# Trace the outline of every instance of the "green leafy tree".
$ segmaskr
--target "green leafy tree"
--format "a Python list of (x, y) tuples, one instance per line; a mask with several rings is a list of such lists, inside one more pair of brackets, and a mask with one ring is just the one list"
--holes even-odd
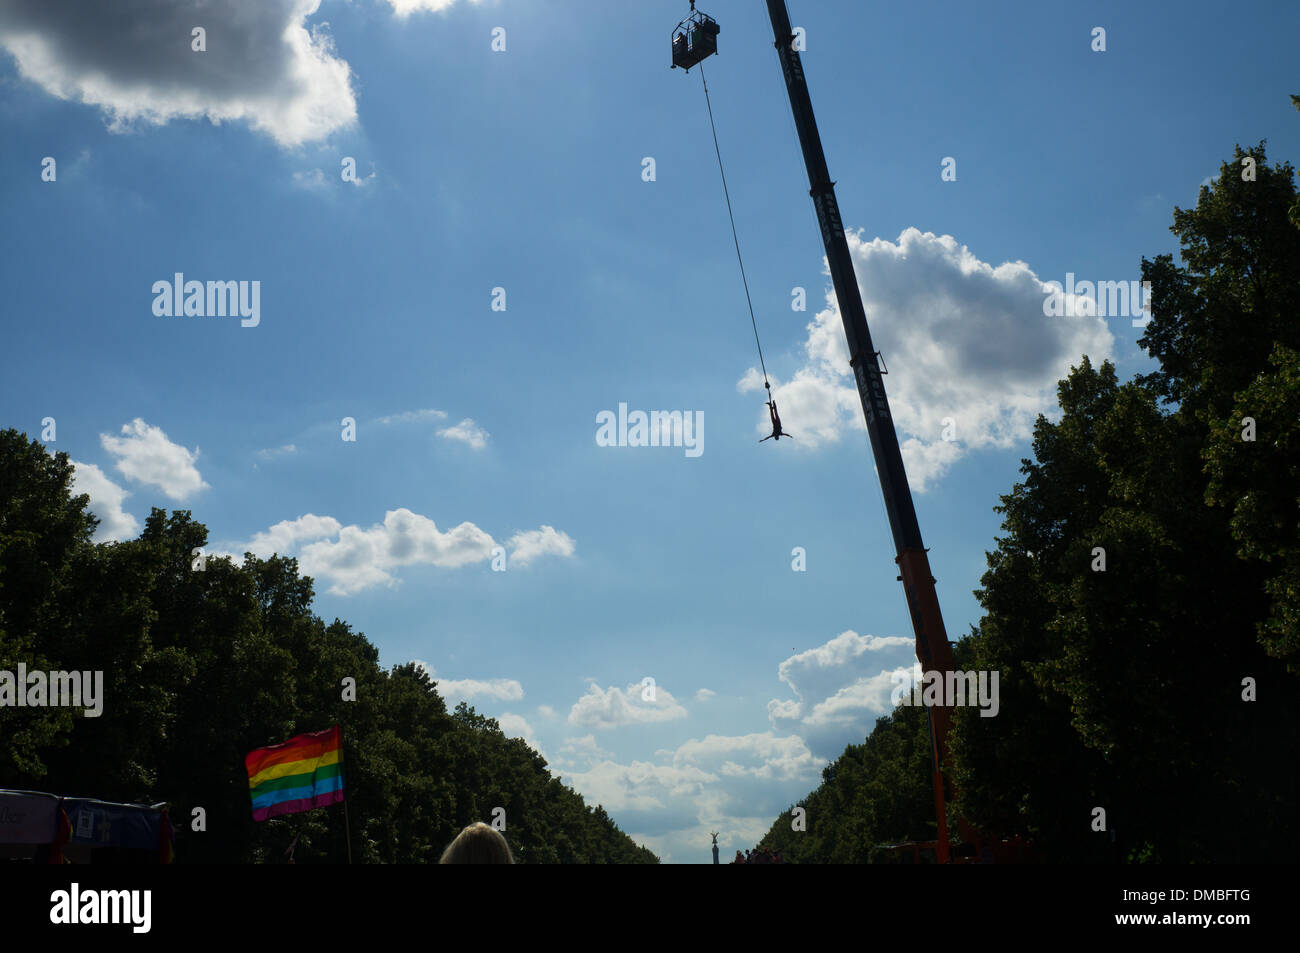
[(1226, 508), (1230, 515), (1231, 534), (1239, 557), (1262, 567), (1267, 577), (1262, 586), (1271, 603), (1267, 617), (1258, 624), (1258, 636), (1270, 654), (1285, 660), (1293, 673), (1300, 667), (1300, 352), (1279, 342), (1270, 356), (1270, 367), (1238, 394), (1231, 414), (1213, 422), (1205, 457), (1210, 480), (1205, 499), (1212, 505)]
[[(1183, 267), (1166, 255), (1142, 266), (1153, 286), (1154, 315), (1141, 341), (1159, 362), (1158, 371), (1121, 386), (1108, 364), (1095, 371), (1086, 359), (1060, 386), (1061, 422), (1038, 421), (1025, 480), (1003, 499), (1004, 531), (979, 594), (986, 611), (975, 646), (982, 667), (1002, 667), (1004, 715), (985, 724), (966, 711), (957, 717), (953, 747), (962, 812), (989, 829), (1027, 831), (1056, 859), (1098, 859), (1111, 846), (1086, 826), (1089, 804), (1106, 808), (1117, 858), (1178, 861), (1286, 858), (1297, 845), (1282, 804), (1298, 778), (1289, 764), (1279, 771), (1268, 754), (1296, 745), (1295, 687), (1254, 637), (1282, 657), (1294, 650), (1295, 483), (1287, 481), (1297, 393), (1286, 362), (1297, 333), (1293, 302), (1300, 287), (1300, 236), (1286, 219), (1295, 196), (1290, 165), (1268, 167), (1262, 143), (1248, 154), (1240, 149), (1193, 211), (1175, 210), (1173, 231), (1182, 241)], [(1269, 444), (1260, 451), (1240, 439), (1240, 419), (1250, 406), (1269, 422)], [(1249, 676), (1269, 685), (1269, 697), (1244, 703), (1241, 679)], [(1251, 817), (1252, 837), (1243, 839), (1228, 817)], [(1241, 176), (1247, 156), (1255, 160), (1254, 182)], [(1106, 571), (1094, 571), (1095, 548), (1105, 551)], [(1232, 521), (1208, 502), (1235, 507)], [(1281, 567), (1270, 582), (1261, 563)]]
[[(992, 835), (1027, 834), (1041, 858), (1060, 862), (1292, 860), (1300, 844), (1290, 805), (1300, 774), (1289, 753), (1300, 745), (1300, 696), (1295, 687), (1300, 601), (1300, 333), (1294, 303), (1300, 295), (1300, 233), (1295, 229), (1297, 198), (1290, 164), (1268, 166), (1263, 142), (1246, 153), (1239, 146), (1213, 186), (1202, 188), (1196, 209), (1173, 211), (1182, 264), (1166, 254), (1142, 263), (1143, 278), (1152, 282), (1153, 316), (1140, 342), (1159, 363), (1156, 371), (1121, 384), (1109, 362), (1096, 367), (1085, 357), (1059, 385), (1060, 421), (1039, 418), (1022, 479), (1001, 500), (1002, 531), (976, 594), (985, 612), (977, 629), (955, 649), (960, 666), (999, 672), (1001, 711), (990, 719), (969, 708), (956, 711), (945, 768), (954, 785), (953, 811)], [(803, 860), (861, 859), (861, 846), (877, 838), (914, 837), (927, 759), (898, 757), (899, 712), (825, 770), (822, 785), (807, 798), (809, 834), (791, 836), (784, 815), (765, 839)], [(1097, 807), (1106, 810), (1106, 832), (1092, 829)], [(1256, 439), (1242, 439), (1248, 416)]]

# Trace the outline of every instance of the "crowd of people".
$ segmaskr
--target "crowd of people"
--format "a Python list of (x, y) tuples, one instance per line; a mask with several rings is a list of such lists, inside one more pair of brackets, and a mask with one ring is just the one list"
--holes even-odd
[(751, 851), (743, 851), (737, 850), (736, 855), (732, 862), (734, 864), (744, 864), (748, 863), (761, 864), (784, 863), (780, 848), (774, 850), (766, 847), (761, 846)]

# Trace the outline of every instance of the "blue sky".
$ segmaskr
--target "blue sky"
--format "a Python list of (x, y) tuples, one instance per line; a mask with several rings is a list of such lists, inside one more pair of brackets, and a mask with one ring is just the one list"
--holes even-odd
[[(189, 509), (209, 527), (214, 551), (291, 552), (316, 579), (318, 614), (346, 619), (376, 642), (386, 665), (421, 659), (454, 703), (462, 697), (541, 749), (556, 772), (669, 862), (707, 862), (710, 829), (727, 854), (752, 845), (780, 810), (817, 785), (820, 769), (888, 710), (889, 672), (912, 665), (912, 639), (876, 481), (779, 66), (763, 5), (721, 0), (702, 6), (721, 22), (720, 53), (705, 65), (768, 370), (792, 441), (757, 443), (766, 411), (698, 73), (669, 70), (669, 36), (687, 3), (540, 4), (526, 0), (250, 0), (194, 13), (195, 4), (0, 1), (0, 261), (6, 292), (0, 371), (0, 422), (38, 436), (48, 416), (110, 538), (130, 538), (153, 506)], [(1300, 8), (1279, 3), (1212, 6), (985, 4), (896, 5), (797, 0), (790, 19), (806, 31), (806, 72), (896, 418), (950, 638), (979, 620), (975, 589), (999, 526), (992, 508), (1015, 481), (1036, 413), (1053, 413), (1054, 383), (1085, 352), (1130, 376), (1146, 367), (1129, 316), (1045, 317), (1045, 281), (1137, 281), (1141, 257), (1177, 251), (1167, 226), (1238, 144), (1267, 139), (1273, 162), (1298, 155), (1292, 56)], [(259, 319), (155, 315), (153, 284), (180, 272), (189, 280), (259, 282)], [(596, 416), (620, 407), (702, 414), (702, 448), (598, 446)], [(192, 27), (205, 27), (206, 51), (192, 50)], [(956, 181), (941, 180), (943, 158), (956, 159)], [(1106, 29), (1106, 51), (1092, 51), (1094, 26)], [(493, 548), (507, 552), (506, 571), (492, 571)]]

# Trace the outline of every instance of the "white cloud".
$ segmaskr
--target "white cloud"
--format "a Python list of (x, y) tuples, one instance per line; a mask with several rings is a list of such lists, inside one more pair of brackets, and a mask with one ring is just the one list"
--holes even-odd
[(424, 420), (444, 420), (448, 416), (446, 412), (431, 408), (403, 412), (378, 418), (377, 422), (382, 425), (389, 425), (406, 423)]
[(539, 705), (537, 710), (539, 715), (549, 720), (556, 718), (558, 714), (552, 706), (543, 704), (544, 705)]
[[(297, 556), (301, 572), (328, 583), (331, 594), (352, 595), (374, 586), (397, 586), (396, 570), (404, 566), (425, 565), (443, 568), (455, 568), (490, 559), (496, 541), (472, 522), (464, 522), (444, 533), (431, 519), (404, 508), (388, 511), (383, 522), (364, 529), (356, 525), (344, 525), (332, 517), (307, 514), (293, 520), (285, 520), (259, 533), (246, 543), (225, 542), (220, 551), (230, 553), (252, 552), (263, 559), (273, 553)], [(519, 545), (524, 558), (514, 557), (521, 566), (543, 555), (571, 555), (574, 542), (565, 534), (544, 525), (540, 530), (515, 535), (510, 544)]]
[[(335, 55), (334, 45), (322, 22), (307, 28), (306, 19), (317, 12), (321, 0), (225, 0), (221, 3), (177, 3), (172, 0), (133, 0), (129, 4), (84, 0), (10, 0), (0, 5), (0, 41), (15, 58), (20, 73), (53, 96), (102, 107), (117, 131), (137, 121), (159, 125), (175, 119), (208, 118), (211, 122), (243, 121), (287, 147), (320, 140), (356, 121), (356, 107), (349, 64)], [(192, 50), (191, 30), (198, 25), (206, 29), (206, 51)]]
[(909, 670), (913, 657), (914, 639), (902, 636), (878, 637), (858, 634), (850, 630), (842, 633), (820, 646), (791, 656), (779, 664), (778, 675), (794, 695), (794, 699), (772, 699), (768, 704), (768, 714), (773, 727), (781, 731), (799, 733), (819, 755), (833, 756), (848, 742), (860, 742), (871, 729), (875, 718), (892, 710), (889, 698), (892, 690), (891, 673), (901, 668)]
[[(668, 718), (645, 712), (639, 684), (606, 689), (595, 683), (573, 708), (568, 722), (593, 728), (592, 733), (566, 738), (556, 765), (567, 782), (591, 804), (602, 803), (637, 842), (647, 845), (665, 861), (710, 862), (710, 832), (718, 831), (722, 862), (729, 862), (737, 849), (752, 848), (765, 835), (780, 812), (815, 788), (825, 762), (841, 753), (846, 742), (861, 742), (874, 725), (875, 716), (888, 712), (893, 670), (911, 671), (913, 639), (905, 636), (879, 637), (848, 631), (786, 659), (777, 671), (795, 697), (771, 702), (772, 730), (739, 735), (706, 734), (657, 751), (651, 760), (631, 759), (629, 763), (601, 747), (601, 728)], [(716, 697), (709, 688), (696, 691), (696, 700)], [(656, 686), (657, 701), (680, 707), (664, 698), (664, 688)]]
[(352, 594), (374, 585), (395, 586), (397, 581), (391, 572), (398, 567), (419, 564), (453, 568), (488, 559), (494, 544), (492, 537), (470, 522), (464, 522), (445, 532), (439, 530), (433, 520), (403, 508), (387, 511), (383, 523), (364, 529), (354, 525), (341, 527), (337, 540), (321, 540), (304, 546), (298, 559), (304, 574), (323, 577), (331, 581), (330, 592), (342, 595)]
[(87, 494), (91, 498), (87, 509), (99, 518), (100, 522), (93, 537), (94, 542), (119, 541), (134, 538), (139, 531), (140, 525), (136, 518), (122, 509), (123, 502), (128, 492), (108, 478), (96, 465), (71, 461), (74, 467), (70, 491), (72, 496)]
[(569, 724), (605, 729), (631, 724), (641, 724), (667, 721), (686, 717), (687, 712), (664, 687), (655, 685), (653, 700), (645, 697), (646, 693), (641, 684), (631, 684), (624, 691), (612, 685), (608, 690), (603, 690), (593, 682), (586, 693), (573, 705), (568, 717)]
[(532, 728), (527, 721), (525, 717), (510, 713), (504, 713), (496, 719), (506, 737), (518, 737), (526, 739), (534, 733)]
[[(455, 4), (458, 0), (387, 0), (393, 9), (394, 14), (400, 18), (405, 18), (418, 11), (439, 12), (447, 9)], [(481, 0), (468, 0), (468, 2), (477, 4)]]
[(650, 847), (665, 861), (710, 862), (710, 832), (718, 832), (722, 863), (728, 862), (738, 848), (751, 848), (767, 832), (778, 813), (813, 786), (824, 763), (814, 757), (799, 737), (779, 737), (769, 732), (740, 736), (707, 735), (703, 740), (692, 739), (655, 757), (659, 763), (636, 760), (624, 765), (602, 751), (592, 735), (566, 739), (565, 753), (588, 765), (582, 770), (562, 769), (565, 780), (591, 804), (602, 804), (638, 842)]
[(291, 444), (287, 444), (276, 448), (261, 449), (256, 452), (256, 456), (260, 459), (267, 460), (296, 453), (297, 449), (295, 445)]
[[(851, 684), (840, 688), (830, 697), (816, 703), (809, 714), (803, 721), (804, 727), (849, 726), (862, 724), (864, 714), (875, 717), (893, 710), (894, 706), (890, 699), (895, 684), (892, 671), (883, 670), (872, 676), (860, 678)], [(901, 666), (898, 671), (907, 671)]]
[[(675, 799), (687, 799), (702, 793), (705, 785), (718, 781), (718, 776), (692, 766), (679, 767), (636, 761), (626, 765), (603, 759), (584, 772), (566, 772), (565, 776), (589, 804), (601, 804), (608, 812), (661, 811), (668, 809)], [(678, 807), (691, 808), (689, 802)]]
[[(1048, 318), (1042, 309), (1049, 287), (1023, 262), (1007, 262), (995, 267), (980, 260), (955, 239), (909, 228), (894, 242), (849, 233), (848, 240), (876, 348), (883, 352), (888, 369), (887, 390), (912, 490), (922, 492), (970, 449), (1013, 446), (1030, 438), (1036, 416), (1055, 407), (1056, 384), (1086, 352), (1096, 362), (1111, 356), (1114, 340), (1102, 317)], [(866, 429), (851, 373), (841, 320), (833, 292), (827, 292), (827, 307), (808, 324), (804, 364), (785, 382), (773, 378), (774, 395), (796, 447), (814, 448)], [(762, 391), (762, 378), (752, 368), (737, 385), (742, 392)], [(769, 428), (766, 407), (757, 412), (756, 432), (765, 435)], [(952, 419), (954, 440), (944, 441), (945, 418)]]
[(540, 529), (517, 533), (510, 539), (507, 545), (511, 551), (509, 559), (510, 565), (525, 566), (543, 555), (571, 556), (575, 549), (575, 541), (565, 533), (556, 530), (551, 526), (543, 524)]
[[(462, 442), (476, 450), (485, 448), (490, 434), (470, 418), (465, 418), (457, 424), (436, 430), (437, 435), (445, 439)], [(448, 415), (445, 411), (430, 408), (402, 412), (378, 418), (377, 422), (383, 426), (423, 421), (442, 421), (447, 419)]]
[(333, 517), (321, 517), (310, 513), (291, 521), (282, 521), (265, 531), (257, 533), (241, 550), (253, 553), (263, 559), (277, 553), (283, 555), (295, 551), (302, 542), (338, 535), (342, 528), (341, 524)]
[(703, 740), (692, 739), (679, 746), (672, 759), (675, 766), (700, 766), (728, 777), (747, 776), (774, 781), (790, 781), (815, 778), (822, 765), (812, 754), (802, 739), (796, 736), (779, 737), (770, 732), (736, 736), (707, 735)]
[[(565, 738), (560, 751), (570, 759), (587, 763), (614, 758), (614, 754), (599, 745), (592, 733), (584, 736)], [(566, 759), (566, 763), (571, 763)]]
[(695, 699), (697, 702), (701, 702), (716, 696), (716, 692), (706, 688), (701, 688), (696, 692)]
[(780, 700), (774, 699), (768, 702), (769, 717), (774, 723), (780, 720), (795, 720), (799, 718), (802, 706), (798, 700)]
[(472, 419), (466, 418), (456, 425), (438, 430), (437, 434), (443, 438), (463, 442), (477, 450), (485, 447), (490, 434), (476, 424)]
[(868, 652), (876, 652), (899, 647), (910, 647), (913, 643), (913, 638), (905, 636), (879, 637), (872, 635), (861, 636), (851, 630), (847, 630), (820, 646), (794, 655), (782, 662), (779, 671), (781, 680), (790, 683), (789, 674), (797, 668), (802, 667), (828, 668), (842, 665)]
[(484, 680), (472, 679), (452, 680), (438, 676), (433, 667), (419, 659), (412, 659), (411, 662), (426, 672), (430, 678), (437, 682), (437, 690), (450, 709), (461, 701), (471, 701), (476, 698), (485, 697), (500, 701), (518, 701), (524, 697), (524, 691), (521, 683), (514, 679), (497, 678)]
[(107, 452), (117, 458), (116, 469), (128, 478), (144, 484), (158, 487), (173, 500), (182, 501), (209, 486), (202, 479), (194, 464), (199, 455), (198, 447), (192, 452), (170, 441), (160, 428), (146, 424), (142, 419), (137, 418), (121, 428), (122, 437), (113, 437), (106, 434), (100, 434), (101, 444)]
[(524, 692), (521, 684), (518, 680), (501, 678), (482, 680), (474, 679), (451, 680), (438, 678), (438, 690), (449, 702), (453, 706), (461, 700), (470, 701), (478, 697), (485, 697), (500, 701), (516, 701), (523, 698)]

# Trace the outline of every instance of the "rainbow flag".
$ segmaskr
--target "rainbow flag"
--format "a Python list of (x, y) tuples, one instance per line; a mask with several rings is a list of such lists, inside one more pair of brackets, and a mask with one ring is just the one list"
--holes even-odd
[(328, 730), (299, 735), (281, 744), (252, 751), (245, 758), (254, 821), (262, 821), (275, 816), (300, 812), (341, 802), (344, 797), (342, 762), (341, 731), (337, 725)]

